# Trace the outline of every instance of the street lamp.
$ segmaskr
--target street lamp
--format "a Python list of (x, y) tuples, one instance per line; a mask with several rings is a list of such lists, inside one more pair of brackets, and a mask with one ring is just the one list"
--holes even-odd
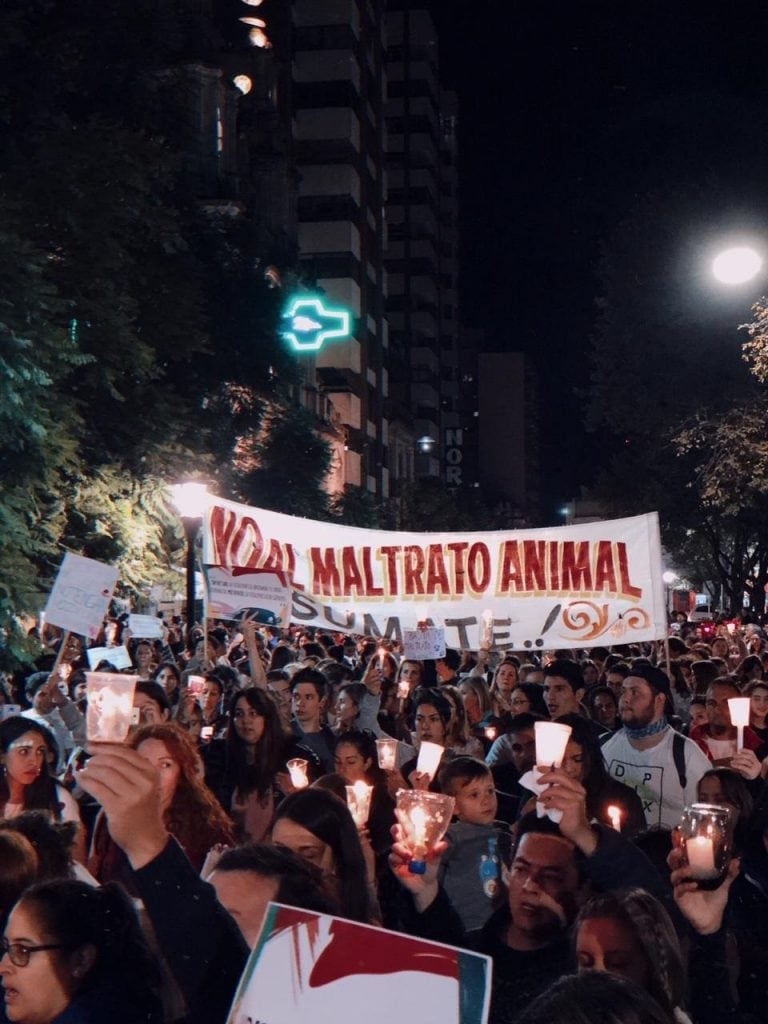
[(662, 574), (662, 579), (665, 585), (665, 590), (667, 613), (670, 614), (673, 610), (672, 587), (679, 579), (678, 574), (670, 570), (665, 570)]
[(712, 271), (716, 279), (723, 284), (734, 285), (743, 284), (755, 278), (762, 268), (763, 260), (759, 253), (751, 247), (747, 246), (731, 247), (719, 253), (712, 262)]
[(194, 624), (195, 588), (195, 563), (194, 544), (205, 512), (210, 502), (211, 496), (205, 484), (199, 482), (189, 481), (171, 487), (172, 498), (183, 524), (186, 542), (186, 638), (189, 645)]

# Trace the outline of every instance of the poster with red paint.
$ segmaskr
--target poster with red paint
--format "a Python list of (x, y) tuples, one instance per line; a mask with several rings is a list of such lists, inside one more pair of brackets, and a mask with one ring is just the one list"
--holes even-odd
[(492, 965), (489, 957), (367, 925), (270, 903), (259, 940), (251, 953), (226, 1024), (304, 1024), (308, 1021), (319, 1022), (357, 1020), (370, 1024), (422, 1024), (426, 1021), (438, 1021), (442, 1024), (487, 1024)]

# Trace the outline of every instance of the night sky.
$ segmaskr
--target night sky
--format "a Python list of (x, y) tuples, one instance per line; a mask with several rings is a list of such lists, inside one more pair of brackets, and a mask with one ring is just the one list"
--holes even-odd
[[(438, 26), (442, 82), (458, 92), (460, 105), (462, 245), (461, 273), (463, 321), (488, 328), (488, 348), (531, 352), (540, 367), (543, 481), (549, 516), (584, 483), (589, 483), (600, 463), (599, 445), (580, 428), (584, 401), (577, 391), (588, 381), (586, 354), (600, 288), (596, 264), (602, 241), (643, 195), (670, 188), (712, 190), (712, 208), (696, 227), (680, 223), (681, 247), (692, 253), (725, 230), (755, 227), (766, 215), (768, 187), (768, 77), (765, 60), (768, 14), (765, 2), (649, 2), (565, 0), (536, 2), (432, 0), (428, 5)], [(720, 300), (717, 315), (743, 321), (750, 305), (743, 295)]]

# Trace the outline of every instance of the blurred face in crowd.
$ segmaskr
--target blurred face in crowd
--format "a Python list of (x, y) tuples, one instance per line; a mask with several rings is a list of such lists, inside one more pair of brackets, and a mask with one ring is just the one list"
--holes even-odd
[(144, 670), (150, 666), (153, 660), (153, 655), (152, 646), (145, 642), (137, 644), (136, 653), (136, 664), (139, 669)]
[(419, 742), (426, 741), (438, 744), (445, 745), (446, 726), (436, 708), (430, 704), (422, 704), (417, 707), (414, 721), (416, 738)]
[(325, 872), (332, 873), (334, 869), (334, 857), (330, 846), (326, 844), (306, 828), (286, 817), (280, 817), (273, 827), (272, 838), (274, 845), (285, 847), (314, 864)]
[(265, 725), (265, 719), (256, 709), (251, 706), (245, 697), (241, 697), (236, 702), (233, 714), (233, 724), (235, 732), (240, 740), (247, 745), (255, 747), (263, 736)]
[(292, 690), (292, 702), (293, 712), (299, 724), (304, 731), (319, 731), (321, 727), (322, 712), (325, 704), (325, 698), (321, 698), (313, 683), (303, 682), (297, 684)]
[(699, 727), (708, 723), (707, 711), (704, 705), (700, 704), (692, 704), (690, 707), (690, 712), (691, 728)]
[(482, 712), (480, 699), (472, 687), (466, 684), (461, 683), (458, 688), (461, 695), (467, 720), (470, 725), (474, 725), (481, 721), (482, 717)]
[(510, 705), (513, 715), (519, 714), (531, 711), (531, 702), (524, 690), (517, 688), (512, 691), (510, 701)]
[(576, 914), (581, 887), (572, 844), (562, 836), (536, 833), (525, 833), (519, 842), (508, 878), (508, 896), (512, 922), (508, 935), (508, 943), (513, 949), (526, 950), (536, 949), (548, 944), (564, 933)]
[(351, 726), (357, 717), (359, 712), (358, 705), (354, 702), (346, 689), (342, 688), (339, 693), (335, 703), (335, 712), (337, 724), (347, 726)]
[(162, 809), (166, 811), (172, 801), (178, 785), (181, 771), (180, 765), (174, 758), (165, 743), (157, 739), (146, 739), (137, 747), (137, 752), (157, 769), (159, 776), (159, 789)]
[(348, 743), (341, 743), (336, 746), (335, 759), (335, 771), (343, 777), (349, 785), (359, 781), (367, 782), (366, 775), (372, 764), (372, 760), (363, 756), (354, 744)]
[(706, 696), (706, 712), (712, 735), (723, 735), (734, 729), (731, 722), (728, 700), (739, 696), (738, 688), (728, 685), (715, 683), (708, 688)]
[(768, 686), (761, 686), (755, 688), (750, 696), (751, 715), (754, 721), (762, 725), (768, 715)]
[(50, 695), (47, 685), (43, 685), (37, 690), (32, 699), (32, 704), (35, 711), (41, 715), (47, 715), (53, 710), (54, 706), (53, 701)]
[(217, 682), (210, 680), (205, 680), (201, 694), (201, 705), (205, 718), (208, 719), (215, 717), (218, 712), (222, 696), (222, 691), (221, 687)]
[(291, 707), (291, 699), (290, 684), (288, 680), (280, 679), (267, 682), (267, 688), (276, 705), (281, 722), (284, 726), (290, 721)]
[(133, 700), (133, 708), (139, 710), (139, 721), (141, 725), (149, 725), (161, 723), (169, 717), (168, 712), (149, 696), (143, 693), (135, 692)]
[(247, 945), (252, 949), (258, 938), (266, 909), (268, 903), (276, 898), (279, 887), (279, 879), (266, 877), (248, 869), (240, 871), (215, 871), (207, 880), (213, 885), (219, 902), (235, 920)]
[(399, 676), (399, 680), (403, 681), (408, 683), (409, 690), (412, 690), (420, 684), (422, 680), (423, 672), (421, 664), (416, 661), (404, 661), (401, 666)]
[(570, 738), (567, 744), (562, 764), (562, 770), (571, 778), (578, 782), (583, 782), (586, 769), (586, 760), (582, 746)]
[(495, 689), (504, 697), (508, 697), (518, 683), (518, 672), (516, 666), (511, 662), (503, 662), (497, 670), (494, 680)]
[(624, 679), (625, 678), (623, 674), (615, 672), (609, 670), (606, 674), (606, 685), (610, 687), (614, 692), (618, 701), (621, 695)]
[(630, 675), (623, 682), (619, 707), (622, 724), (633, 729), (643, 728), (651, 723), (660, 719), (663, 714), (665, 701), (661, 695), (656, 695), (651, 687), (644, 679)]
[(175, 673), (172, 668), (167, 666), (160, 669), (155, 677), (155, 681), (159, 683), (163, 688), (168, 696), (170, 697), (174, 694), (178, 687), (178, 681)]
[[(46, 1024), (59, 1016), (70, 1003), (74, 990), (72, 953), (62, 949), (30, 951), (27, 966), (20, 967), (13, 963), (9, 954), (4, 954), (0, 960), (0, 976), (4, 990), (6, 1014), (9, 1020), (23, 1024)], [(21, 901), (13, 909), (5, 930), (6, 942), (27, 947), (57, 945), (56, 939), (37, 919), (32, 907)]]
[(607, 694), (600, 694), (594, 698), (593, 705), (596, 719), (599, 723), (607, 728), (613, 728), (615, 725), (618, 709), (617, 701), (613, 695)]
[(546, 676), (544, 683), (544, 698), (550, 717), (554, 719), (566, 714), (580, 713), (580, 699), (583, 694), (583, 690), (574, 691), (569, 683), (565, 678), (557, 676)]
[(579, 929), (576, 942), (576, 951), (579, 971), (595, 970), (619, 976), (634, 982), (644, 989), (648, 989), (650, 974), (650, 966), (636, 934), (624, 923), (611, 917), (597, 917), (584, 920)]
[(535, 767), (535, 732), (533, 728), (519, 730), (511, 734), (510, 741), (511, 759), (516, 771), (521, 775)]

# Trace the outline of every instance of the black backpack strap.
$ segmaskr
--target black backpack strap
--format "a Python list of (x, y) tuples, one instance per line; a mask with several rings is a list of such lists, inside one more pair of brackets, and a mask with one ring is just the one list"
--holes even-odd
[(684, 791), (687, 784), (687, 771), (685, 759), (685, 748), (686, 738), (680, 733), (675, 730), (673, 738), (673, 758), (681, 786)]

